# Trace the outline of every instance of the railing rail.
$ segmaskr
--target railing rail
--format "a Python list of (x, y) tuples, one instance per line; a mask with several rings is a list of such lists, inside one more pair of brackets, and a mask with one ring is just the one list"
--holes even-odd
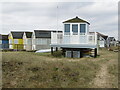
[(86, 35), (74, 35), (68, 36), (70, 35), (64, 35), (63, 38), (63, 42), (61, 43), (68, 44), (96, 44), (96, 38), (95, 34), (93, 35), (88, 35), (90, 34)]

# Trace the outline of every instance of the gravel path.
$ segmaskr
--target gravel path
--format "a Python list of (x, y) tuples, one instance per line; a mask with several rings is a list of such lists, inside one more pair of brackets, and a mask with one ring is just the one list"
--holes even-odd
[(107, 67), (108, 69), (108, 66), (112, 64), (113, 61), (114, 63), (114, 60), (109, 60), (109, 61), (101, 65), (100, 72), (99, 70), (95, 78), (95, 80), (94, 78), (91, 84), (94, 84), (92, 85), (93, 87), (94, 88), (113, 88), (110, 81), (111, 77), (112, 77), (109, 73)]

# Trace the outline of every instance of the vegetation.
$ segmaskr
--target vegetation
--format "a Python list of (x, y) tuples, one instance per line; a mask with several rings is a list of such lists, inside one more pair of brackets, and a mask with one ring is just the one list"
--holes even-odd
[[(114, 79), (110, 79), (111, 82), (115, 82), (116, 83), (112, 83), (113, 88), (114, 87), (117, 87), (118, 85), (118, 64), (117, 66), (118, 63), (117, 62), (113, 62), (113, 63), (109, 65), (108, 70), (108, 71), (112, 78), (114, 78)], [(116, 77), (117, 78), (115, 78), (115, 77)]]
[[(96, 58), (78, 58), (80, 59), (65, 58), (61, 56), (60, 55), (61, 52), (55, 52), (55, 56), (53, 56), (49, 53), (43, 53), (25, 52), (3, 52), (2, 55), (2, 63), (3, 73), (3, 88), (46, 88), (87, 88), (94, 87), (94, 85), (92, 84), (90, 84), (96, 76), (96, 75), (100, 69), (101, 65), (105, 63), (107, 63), (112, 59), (114, 59), (114, 65), (118, 64), (116, 59), (117, 53), (103, 49), (99, 52), (100, 56)], [(110, 71), (109, 73), (116, 76), (117, 74), (117, 67), (113, 67), (113, 66), (108, 69)], [(115, 81), (118, 78), (114, 77), (112, 79), (113, 87), (117, 87)], [(116, 68), (115, 70), (113, 69)], [(110, 58), (109, 56), (110, 54)]]

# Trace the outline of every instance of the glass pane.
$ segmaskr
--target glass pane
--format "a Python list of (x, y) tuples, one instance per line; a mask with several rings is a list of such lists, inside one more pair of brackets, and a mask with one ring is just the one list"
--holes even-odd
[(75, 24), (73, 25), (72, 26), (72, 31), (74, 32), (78, 32), (78, 26), (79, 25)]
[(64, 26), (65, 32), (70, 32), (70, 24), (65, 24), (65, 28)]
[(80, 33), (86, 33), (86, 24), (80, 24)]
[(78, 25), (77, 24), (73, 24), (72, 27), (72, 29), (73, 35), (77, 35), (78, 33)]
[(14, 44), (18, 44), (18, 39), (14, 39)]

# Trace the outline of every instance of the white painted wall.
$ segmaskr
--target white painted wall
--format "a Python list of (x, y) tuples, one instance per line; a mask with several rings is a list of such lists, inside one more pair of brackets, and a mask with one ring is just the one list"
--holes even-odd
[(0, 44), (2, 44), (2, 40), (0, 40)]
[(24, 32), (23, 39), (24, 49), (27, 50), (32, 50), (32, 38), (27, 38), (25, 33)]
[(12, 49), (13, 49), (13, 45), (9, 45), (9, 48)]
[(105, 47), (105, 42), (103, 41), (99, 41), (100, 48), (101, 47)]
[(61, 44), (63, 41), (63, 33), (61, 32), (51, 32), (51, 44)]
[(36, 39), (35, 41), (36, 37), (35, 39), (35, 33), (33, 31), (32, 38), (32, 50), (36, 50)]

